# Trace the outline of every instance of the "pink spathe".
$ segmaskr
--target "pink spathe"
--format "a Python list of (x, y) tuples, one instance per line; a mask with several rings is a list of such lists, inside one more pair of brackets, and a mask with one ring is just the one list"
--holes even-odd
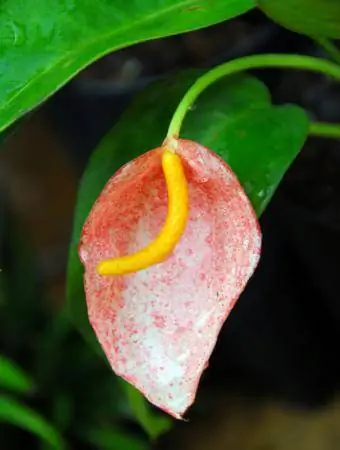
[(104, 260), (133, 253), (148, 245), (159, 233), (165, 221), (167, 212), (167, 191), (161, 164), (162, 148), (152, 150), (127, 164), (111, 178), (93, 207), (83, 229), (79, 251), (80, 257), (85, 267), (84, 279), (89, 319), (114, 372), (132, 384), (144, 394), (150, 402), (177, 418), (181, 417), (194, 400), (201, 375), (206, 367), (222, 325), (255, 269), (260, 256), (261, 236), (256, 216), (249, 201), (232, 170), (221, 158), (196, 142), (178, 139), (176, 151), (181, 157), (189, 189), (189, 218), (185, 232), (172, 254), (163, 262), (136, 273), (122, 276), (100, 276), (96, 269), (98, 263)]

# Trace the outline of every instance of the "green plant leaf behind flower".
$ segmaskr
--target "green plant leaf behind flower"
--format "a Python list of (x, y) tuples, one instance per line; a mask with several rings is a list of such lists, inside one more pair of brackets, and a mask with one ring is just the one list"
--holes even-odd
[[(182, 137), (197, 141), (215, 151), (227, 161), (238, 176), (255, 208), (258, 215), (262, 213), (286, 171), (303, 145), (308, 133), (309, 122), (305, 114), (300, 108), (293, 106), (272, 106), (269, 93), (265, 85), (254, 77), (240, 75), (219, 81), (202, 94), (188, 115), (183, 126)], [(176, 107), (183, 95), (200, 74), (196, 71), (181, 72), (172, 78), (152, 84), (137, 97), (119, 121), (94, 151), (80, 184), (74, 222), (73, 236), (70, 249), (68, 269), (68, 307), (76, 325), (90, 343), (102, 354), (92, 329), (88, 321), (83, 282), (83, 269), (78, 256), (78, 245), (83, 224), (94, 202), (111, 176), (125, 163), (145, 152), (161, 145), (165, 137), (168, 125)], [(132, 411), (152, 439), (169, 426), (153, 420), (145, 399), (129, 385), (125, 384)]]

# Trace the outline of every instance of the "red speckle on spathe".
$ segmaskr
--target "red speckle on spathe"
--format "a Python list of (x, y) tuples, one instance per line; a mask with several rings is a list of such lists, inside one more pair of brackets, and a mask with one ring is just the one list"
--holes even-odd
[(161, 329), (165, 327), (165, 318), (162, 316), (155, 314), (156, 315), (152, 315), (154, 320), (153, 321), (154, 326)]
[(167, 211), (167, 192), (161, 165), (161, 148), (152, 150), (127, 164), (110, 179), (91, 211), (83, 229), (79, 251), (85, 270), (84, 279), (89, 319), (114, 371), (136, 387), (154, 404), (179, 419), (194, 400), (201, 375), (207, 365), (221, 327), (256, 267), (260, 254), (261, 236), (257, 220), (251, 205), (235, 175), (223, 160), (207, 149), (192, 141), (178, 140), (177, 152), (181, 155), (189, 188), (190, 213), (186, 230), (171, 256), (162, 263), (136, 273), (124, 276), (99, 276), (95, 268), (100, 261), (132, 253), (142, 248), (155, 238), (163, 226)]

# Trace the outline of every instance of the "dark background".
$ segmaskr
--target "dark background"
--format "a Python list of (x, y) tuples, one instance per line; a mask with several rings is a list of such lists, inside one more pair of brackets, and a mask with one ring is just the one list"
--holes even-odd
[[(245, 16), (204, 30), (142, 44), (109, 55), (85, 70), (51, 99), (30, 115), (5, 139), (0, 157), (0, 352), (9, 357), (34, 377), (36, 388), (24, 401), (52, 421), (74, 449), (100, 448), (129, 449), (125, 444), (113, 441), (102, 446), (91, 441), (87, 434), (91, 427), (114, 427), (118, 422), (128, 436), (144, 437), (111, 374), (73, 328), (62, 310), (65, 299), (65, 273), (77, 184), (91, 153), (101, 138), (114, 124), (135, 93), (157, 77), (188, 67), (206, 68), (238, 56), (264, 52), (288, 52), (327, 56), (311, 39), (289, 32), (275, 25), (258, 12), (251, 12)], [(293, 164), (261, 220), (264, 238), (263, 253), (259, 268), (224, 326), (209, 368), (202, 381), (197, 402), (190, 414), (190, 423), (180, 423), (157, 443), (157, 448), (268, 450), (283, 449), (340, 449), (340, 415), (336, 400), (339, 383), (340, 302), (338, 293), (340, 274), (340, 142), (311, 138)], [(258, 71), (257, 75), (268, 85), (276, 103), (298, 102), (314, 119), (340, 122), (340, 88), (322, 76), (296, 71)], [(41, 448), (36, 439), (18, 428), (0, 422), (0, 449)]]

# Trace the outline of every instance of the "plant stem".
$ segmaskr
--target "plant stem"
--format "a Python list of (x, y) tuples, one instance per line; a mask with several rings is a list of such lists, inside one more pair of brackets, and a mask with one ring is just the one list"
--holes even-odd
[(223, 77), (251, 69), (270, 68), (285, 68), (303, 70), (308, 70), (321, 73), (334, 78), (340, 81), (340, 66), (323, 59), (300, 55), (278, 54), (267, 54), (263, 55), (256, 55), (244, 57), (227, 62), (214, 68), (199, 78), (188, 90), (177, 107), (170, 123), (167, 135), (168, 138), (174, 137), (178, 137), (187, 112), (197, 99), (200, 94), (213, 83)]
[(332, 59), (339, 64), (340, 64), (340, 51), (334, 43), (330, 40), (326, 38), (321, 38), (323, 37), (317, 38), (315, 37), (314, 39), (319, 45), (323, 47)]
[(314, 122), (310, 124), (310, 127), (309, 132), (311, 136), (322, 137), (335, 138), (339, 138), (340, 140), (340, 124), (325, 123), (319, 122)]

